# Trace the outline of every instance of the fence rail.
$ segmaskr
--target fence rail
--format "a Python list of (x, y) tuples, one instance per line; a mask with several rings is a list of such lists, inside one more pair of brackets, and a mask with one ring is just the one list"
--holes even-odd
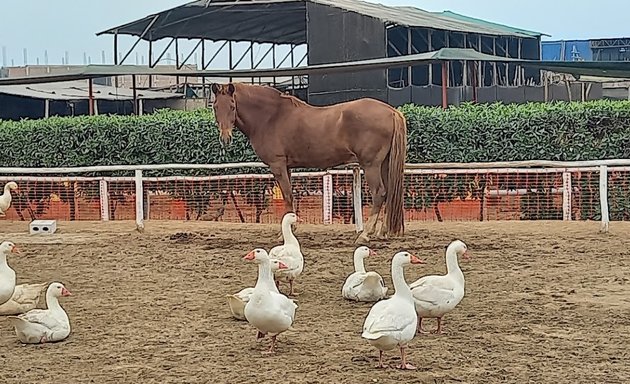
[[(20, 188), (14, 195), (12, 207), (5, 218), (24, 220), (39, 218), (52, 218), (60, 220), (135, 220), (138, 229), (143, 230), (145, 220), (165, 219), (278, 222), (282, 214), (281, 194), (270, 173), (250, 174), (146, 176), (145, 171), (168, 170), (188, 170), (207, 171), (266, 168), (266, 164), (250, 162), (223, 164), (175, 164), (100, 166), (65, 168), (0, 168), (0, 182), (17, 181)], [(630, 220), (630, 158), (598, 161), (566, 162), (545, 161), (470, 163), (407, 164), (405, 175), (405, 220), (528, 220), (545, 219), (570, 220), (601, 220), (601, 231), (607, 232), (612, 213), (612, 220)], [(336, 222), (354, 223), (357, 231), (361, 231), (371, 203), (369, 190), (357, 165), (349, 165), (342, 169), (312, 172), (297, 172), (292, 174), (298, 212), (310, 222), (328, 224)], [(117, 171), (133, 171), (133, 176), (75, 176), (82, 173), (96, 174)]]

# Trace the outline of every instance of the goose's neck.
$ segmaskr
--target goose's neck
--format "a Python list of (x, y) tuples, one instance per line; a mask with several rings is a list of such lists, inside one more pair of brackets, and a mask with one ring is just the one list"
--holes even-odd
[(46, 296), (46, 300), (47, 308), (52, 311), (56, 312), (60, 311), (64, 311), (63, 310), (60, 305), (57, 297), (52, 294), (52, 292), (47, 292)]
[[(260, 287), (270, 287), (271, 285), (275, 285), (272, 274), (271, 268), (271, 264), (269, 260), (262, 260), (258, 265), (258, 276), (255, 288), (256, 289)], [(268, 291), (267, 289), (263, 289), (263, 291)]]
[(0, 268), (2, 268), (3, 269), (8, 267), (7, 260), (7, 254), (3, 252), (0, 252)]
[(460, 268), (458, 262), (458, 257), (456, 251), (453, 249), (447, 249), (446, 258), (446, 262), (448, 275), (463, 279), (463, 273)]
[(3, 192), (2, 197), (10, 196), (11, 195), (11, 191), (8, 185), (5, 185), (4, 188), (4, 194)]
[(285, 245), (286, 244), (291, 244), (298, 245), (299, 247), (299, 243), (292, 231), (291, 224), (288, 222), (283, 221), (282, 226), (282, 233)]
[(355, 272), (359, 272), (364, 273), (366, 272), (364, 265), (364, 258), (360, 255), (354, 255), (354, 264)]
[(395, 292), (394, 296), (395, 295), (411, 299), (412, 295), (411, 291), (405, 280), (404, 275), (403, 266), (398, 263), (392, 262), (391, 272), (393, 284)]

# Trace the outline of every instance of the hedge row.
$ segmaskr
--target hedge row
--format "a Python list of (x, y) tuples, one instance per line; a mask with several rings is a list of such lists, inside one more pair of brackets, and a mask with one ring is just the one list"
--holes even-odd
[[(583, 103), (552, 103), (464, 105), (447, 109), (409, 105), (401, 107), (408, 120), (408, 162), (460, 162), (545, 159), (550, 160), (586, 160), (630, 157), (630, 102), (601, 100)], [(151, 115), (137, 116), (102, 116), (56, 117), (38, 120), (0, 121), (0, 165), (5, 166), (44, 167), (130, 164), (185, 163), (213, 163), (259, 161), (245, 137), (236, 131), (234, 143), (224, 147), (219, 141), (217, 128), (211, 110), (183, 111), (163, 110)]]

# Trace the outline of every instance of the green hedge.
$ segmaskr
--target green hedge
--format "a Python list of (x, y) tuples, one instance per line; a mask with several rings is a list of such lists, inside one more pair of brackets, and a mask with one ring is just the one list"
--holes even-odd
[[(409, 105), (401, 107), (408, 121), (408, 162), (475, 162), (513, 160), (587, 160), (621, 158), (630, 158), (630, 102), (601, 100), (582, 103), (552, 103), (464, 105), (447, 109)], [(215, 163), (259, 161), (243, 135), (235, 131), (235, 139), (231, 146), (223, 146), (219, 141), (217, 128), (211, 110), (199, 110), (190, 112), (163, 110), (151, 115), (139, 116), (106, 116), (56, 117), (40, 120), (0, 121), (0, 165), (7, 167), (50, 167), (129, 164), (190, 163)], [(420, 187), (436, 181), (425, 177), (415, 181), (424, 193), (408, 193), (406, 203), (408, 207), (423, 209), (435, 207), (437, 202), (449, 200), (456, 196), (476, 195), (483, 189), (483, 180), (477, 181), (473, 188), (463, 177), (440, 186), (440, 196), (431, 195), (431, 189)], [(165, 175), (173, 172), (154, 172), (146, 175)], [(551, 187), (542, 185), (540, 189), (545, 191)], [(188, 174), (209, 173), (202, 171), (195, 171)], [(626, 206), (628, 201), (624, 199), (620, 206)]]
[[(545, 159), (550, 160), (580, 160), (630, 157), (630, 102), (601, 100), (583, 103), (552, 103), (465, 105), (447, 109), (409, 105), (401, 107), (408, 120), (408, 162), (492, 161)], [(259, 161), (246, 139), (237, 131), (232, 146), (221, 146), (211, 110), (199, 110), (190, 112), (163, 110), (151, 115), (137, 116), (104, 116), (56, 117), (38, 120), (0, 121), (0, 139), (3, 149), (0, 153), (0, 165), (5, 166), (44, 167), (131, 164), (184, 163), (213, 163)]]

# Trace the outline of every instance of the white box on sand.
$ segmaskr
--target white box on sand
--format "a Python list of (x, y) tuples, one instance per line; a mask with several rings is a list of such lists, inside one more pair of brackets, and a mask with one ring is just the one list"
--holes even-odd
[(35, 220), (30, 223), (30, 234), (51, 234), (55, 233), (56, 229), (56, 220)]

